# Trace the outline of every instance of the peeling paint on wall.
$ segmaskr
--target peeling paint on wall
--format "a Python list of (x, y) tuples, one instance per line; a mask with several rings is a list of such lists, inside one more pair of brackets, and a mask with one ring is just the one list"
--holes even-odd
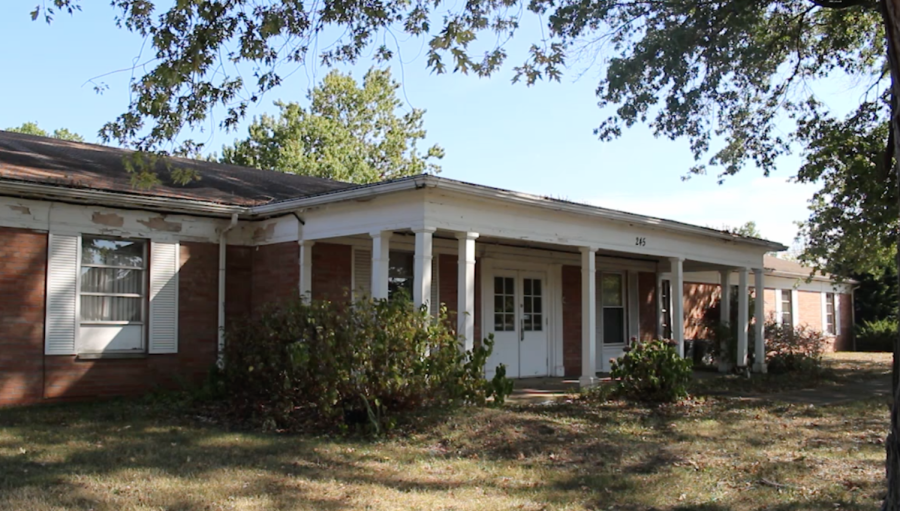
[(273, 237), (275, 233), (276, 224), (272, 223), (263, 228), (261, 227), (254, 229), (252, 239), (255, 241), (261, 241), (269, 239)]
[(26, 215), (31, 215), (31, 209), (25, 206), (14, 205), (10, 205), (9, 208), (10, 209), (19, 213)]
[(118, 214), (112, 213), (105, 214), (100, 212), (94, 212), (92, 216), (92, 223), (97, 224), (113, 227), (122, 227), (124, 224), (124, 218)]
[(178, 222), (173, 222), (167, 221), (162, 215), (145, 220), (137, 220), (137, 222), (153, 230), (157, 231), (172, 232), (176, 233), (182, 231), (182, 224)]

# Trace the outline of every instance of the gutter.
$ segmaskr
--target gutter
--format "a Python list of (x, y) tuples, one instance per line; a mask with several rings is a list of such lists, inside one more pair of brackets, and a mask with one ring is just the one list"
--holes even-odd
[(94, 204), (106, 207), (120, 207), (126, 209), (147, 209), (169, 213), (179, 213), (191, 215), (199, 214), (218, 217), (226, 217), (236, 214), (245, 214), (250, 211), (248, 207), (221, 204), (187, 199), (144, 196), (90, 189), (78, 189), (52, 185), (0, 180), (0, 195), (9, 195), (27, 198), (50, 199), (56, 201)]
[(217, 354), (217, 365), (220, 369), (224, 367), (224, 362), (223, 355), (225, 344), (225, 311), (226, 289), (226, 266), (227, 234), (238, 224), (238, 213), (232, 213), (230, 224), (221, 231), (219, 239), (219, 255), (218, 293)]

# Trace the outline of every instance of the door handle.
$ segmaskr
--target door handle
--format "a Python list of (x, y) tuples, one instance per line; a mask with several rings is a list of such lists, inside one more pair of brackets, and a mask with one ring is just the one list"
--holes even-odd
[(520, 319), (520, 342), (523, 342), (524, 340), (524, 319)]

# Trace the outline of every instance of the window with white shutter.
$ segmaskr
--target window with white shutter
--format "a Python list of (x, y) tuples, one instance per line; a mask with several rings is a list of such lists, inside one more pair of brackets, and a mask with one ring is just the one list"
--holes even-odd
[(79, 277), (79, 327), (77, 347), (78, 354), (119, 353), (141, 353), (145, 351), (144, 341), (146, 318), (146, 292), (147, 244), (145, 240), (82, 235)]
[(80, 237), (76, 235), (63, 235), (50, 233), (48, 239), (47, 293), (46, 302), (45, 340), (45, 353), (49, 355), (72, 355), (76, 353), (75, 343), (77, 332), (77, 296), (78, 266), (80, 246)]
[(149, 330), (149, 354), (175, 353), (178, 351), (178, 275), (180, 266), (179, 257), (179, 243), (172, 243), (152, 242), (150, 250)]

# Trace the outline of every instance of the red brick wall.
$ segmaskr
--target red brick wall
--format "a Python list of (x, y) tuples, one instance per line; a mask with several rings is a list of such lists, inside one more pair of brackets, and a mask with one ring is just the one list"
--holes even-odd
[(716, 303), (720, 296), (721, 288), (718, 284), (706, 284), (690, 283), (686, 282), (684, 285), (684, 301), (685, 331), (684, 333), (685, 339), (704, 339), (709, 338), (710, 333), (703, 325), (703, 316), (707, 308)]
[(138, 359), (77, 360), (75, 356), (45, 356), (44, 399), (61, 400), (140, 394), (156, 388), (176, 388), (184, 384), (200, 384), (215, 361), (217, 341), (218, 245), (209, 243), (182, 243), (180, 251), (181, 267), (179, 274), (179, 345), (177, 354), (151, 355)]
[[(233, 320), (250, 313), (252, 308), (252, 259), (254, 248), (246, 246), (228, 246), (226, 252), (226, 301), (225, 305), (226, 319), (226, 329)], [(215, 266), (218, 267), (218, 261)]]
[(834, 345), (835, 351), (847, 351), (853, 349), (853, 306), (852, 295), (848, 294), (839, 294), (840, 326), (840, 331)]
[(563, 324), (563, 363), (566, 376), (579, 376), (581, 372), (581, 348), (582, 326), (581, 310), (582, 306), (581, 287), (581, 266), (562, 266)]
[(818, 331), (824, 331), (822, 320), (822, 295), (820, 292), (798, 291), (797, 296), (798, 302), (797, 306), (798, 314), (798, 318), (794, 321), (798, 325), (804, 325)]
[[(295, 242), (285, 242), (251, 248), (252, 253), (251, 288), (251, 306), (254, 310), (267, 303), (271, 303), (299, 298), (299, 245)], [(314, 246), (314, 261), (315, 257), (316, 246)]]
[(324, 243), (316, 243), (312, 249), (312, 295), (314, 299), (319, 300), (342, 301), (348, 299), (350, 290), (352, 286), (352, 246)]
[(32, 402), (40, 399), (42, 394), (43, 344), (47, 234), (23, 229), (0, 228), (0, 406)]
[(641, 272), (638, 276), (639, 318), (640, 339), (643, 341), (653, 340), (656, 336), (657, 332), (657, 315), (656, 274), (647, 272)]

